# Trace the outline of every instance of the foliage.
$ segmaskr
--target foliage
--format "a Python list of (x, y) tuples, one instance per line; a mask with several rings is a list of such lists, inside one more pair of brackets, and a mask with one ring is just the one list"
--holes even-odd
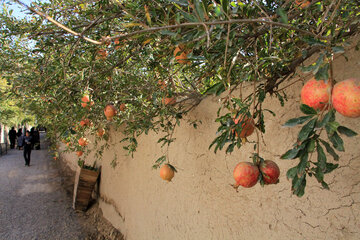
[[(357, 1), (311, 1), (310, 7), (302, 8), (293, 1), (246, 1), (222, 0), (212, 1), (160, 0), (132, 1), (106, 0), (82, 2), (66, 0), (55, 0), (31, 5), (32, 17), (21, 20), (14, 19), (6, 10), (0, 15), (2, 41), (20, 39), (19, 44), (30, 43), (31, 48), (26, 51), (17, 51), (18, 46), (12, 46), (12, 56), (3, 74), (12, 84), (13, 93), (21, 97), (32, 96), (30, 105), (42, 124), (47, 126), (51, 136), (69, 142), (69, 150), (81, 149), (76, 140), (88, 133), (96, 134), (97, 128), (105, 128), (106, 133), (112, 125), (122, 131), (124, 147), (131, 155), (136, 149), (138, 136), (153, 131), (164, 135), (158, 140), (164, 147), (174, 142), (173, 133), (182, 120), (196, 127), (198, 123), (197, 119), (188, 119), (186, 114), (201, 102), (208, 95), (221, 96), (221, 104), (216, 121), (220, 124), (218, 135), (212, 143), (215, 151), (225, 148), (228, 154), (244, 143), (234, 134), (241, 131), (241, 126), (234, 125), (233, 117), (243, 113), (254, 118), (258, 136), (266, 132), (264, 111), (275, 114), (272, 110), (263, 108), (263, 101), (270, 95), (275, 95), (283, 106), (286, 99), (286, 89), (279, 89), (280, 84), (289, 82), (297, 67), (301, 66), (303, 71), (312, 72), (317, 79), (331, 79), (331, 62), (334, 54), (343, 52), (349, 38), (358, 32), (359, 18), (359, 6)], [(298, 119), (289, 121), (287, 125), (307, 123), (299, 138), (303, 145), (303, 150), (292, 149), (292, 158), (300, 157), (299, 178), (304, 177), (304, 171), (325, 173), (328, 166), (321, 149), (322, 140), (313, 128), (322, 120), (314, 113)], [(309, 161), (305, 149), (314, 142), (322, 164), (310, 170), (306, 165)], [(110, 123), (103, 114), (104, 107), (111, 102), (118, 109), (125, 106)], [(95, 141), (99, 157), (110, 146), (107, 141), (101, 146), (97, 146), (101, 139)], [(309, 66), (303, 66), (303, 62), (315, 54), (319, 54), (317, 61)], [(83, 94), (89, 94), (92, 106), (81, 107)], [(338, 141), (337, 132), (349, 131), (339, 127), (331, 133), (330, 142)], [(173, 55), (177, 45), (187, 54), (187, 59), (178, 61), (182, 54)], [(243, 85), (253, 85), (253, 93), (243, 97)], [(294, 189), (306, 180), (294, 180), (297, 175), (291, 174)], [(154, 164), (155, 169), (167, 160), (166, 156), (161, 156)], [(165, 104), (164, 98), (176, 97), (176, 104)], [(88, 119), (92, 123), (82, 128), (78, 125), (82, 119)], [(318, 179), (322, 183), (321, 173), (317, 173)], [(325, 128), (329, 124), (335, 120), (324, 123)], [(337, 142), (337, 149), (342, 145)]]

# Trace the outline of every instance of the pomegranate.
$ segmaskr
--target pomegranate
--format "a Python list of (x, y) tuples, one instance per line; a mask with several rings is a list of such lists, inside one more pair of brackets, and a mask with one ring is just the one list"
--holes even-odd
[(334, 86), (332, 94), (332, 103), (336, 111), (342, 115), (346, 117), (355, 118), (360, 117), (360, 79), (351, 78), (344, 81), (338, 83)]
[(107, 120), (111, 121), (113, 118), (117, 113), (116, 108), (113, 106), (115, 105), (110, 104), (106, 105), (106, 106), (104, 110), (104, 113), (107, 119)]
[(280, 170), (277, 164), (273, 161), (269, 160), (266, 160), (260, 164), (259, 168), (262, 173), (265, 184), (275, 184), (279, 181), (278, 180), (280, 174)]
[(97, 131), (97, 135), (100, 137), (101, 137), (105, 134), (105, 130), (103, 128), (99, 128)]
[(165, 164), (161, 167), (160, 172), (160, 176), (162, 179), (170, 182), (174, 176), (174, 172), (175, 173), (173, 168), (168, 164)]
[(88, 139), (82, 137), (80, 138), (79, 138), (78, 142), (80, 146), (87, 146), (88, 144)]
[(88, 119), (84, 119), (80, 121), (80, 126), (82, 127), (86, 126), (90, 126), (91, 124), (90, 125), (90, 120)]
[(234, 123), (236, 124), (240, 124), (242, 121), (241, 127), (242, 129), (239, 135), (237, 134), (239, 133), (235, 132), (236, 136), (240, 137), (241, 138), (245, 138), (249, 136), (254, 132), (255, 128), (255, 123), (253, 119), (254, 118), (249, 118), (246, 114), (242, 114), (236, 119), (234, 119)]
[(83, 108), (87, 107), (87, 103), (82, 102), (81, 105)]
[(126, 110), (126, 106), (125, 103), (121, 103), (123, 104), (120, 104), (119, 109), (121, 111), (125, 111)]
[(239, 188), (237, 187), (242, 186), (248, 188), (252, 187), (257, 183), (259, 175), (259, 168), (252, 163), (248, 162), (239, 162), (235, 167), (233, 172), (233, 176), (236, 182), (236, 183), (233, 188)]
[(81, 100), (83, 103), (87, 103), (90, 102), (90, 98), (88, 94), (85, 94), (81, 99)]
[(301, 91), (301, 99), (302, 103), (307, 105), (317, 110), (322, 110), (326, 106), (329, 101), (330, 96), (331, 88), (330, 82), (325, 83), (323, 79), (318, 81), (314, 78), (312, 78), (304, 85)]
[(83, 155), (83, 151), (77, 151), (76, 154), (78, 157), (82, 156)]

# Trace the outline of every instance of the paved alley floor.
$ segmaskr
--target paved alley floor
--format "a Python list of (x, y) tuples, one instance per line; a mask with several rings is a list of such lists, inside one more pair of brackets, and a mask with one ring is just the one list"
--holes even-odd
[(23, 150), (9, 150), (8, 154), (0, 157), (0, 240), (38, 240), (49, 239), (53, 240), (58, 239), (64, 240), (71, 239), (83, 239), (87, 236), (83, 231), (80, 223), (72, 207), (71, 199), (67, 198), (65, 190), (61, 187), (61, 178), (55, 165), (54, 161), (49, 154), (43, 141), (41, 146), (42, 150), (33, 150), (31, 154), (31, 160), (30, 167), (24, 166)]

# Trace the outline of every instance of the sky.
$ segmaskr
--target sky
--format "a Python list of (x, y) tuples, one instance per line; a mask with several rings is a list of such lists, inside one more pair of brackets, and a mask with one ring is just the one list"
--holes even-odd
[[(29, 13), (29, 12), (26, 8), (19, 4), (8, 0), (0, 0), (1, 7), (5, 4), (9, 10), (13, 10), (13, 11), (12, 15), (18, 18), (23, 18), (27, 16), (26, 12), (27, 13)], [(20, 0), (24, 3), (28, 5), (30, 5), (31, 2), (34, 2), (34, 0)]]

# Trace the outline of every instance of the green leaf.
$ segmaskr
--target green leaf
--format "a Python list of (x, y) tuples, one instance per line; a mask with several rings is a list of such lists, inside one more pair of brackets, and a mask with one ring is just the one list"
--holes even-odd
[(276, 11), (277, 13), (280, 17), (280, 22), (284, 23), (285, 24), (289, 23), (288, 22), (288, 19), (287, 14), (283, 8), (278, 8)]
[(327, 183), (323, 181), (321, 183), (323, 188), (329, 190), (329, 187)]
[(186, 12), (181, 12), (181, 13), (184, 17), (184, 18), (190, 22), (197, 22), (198, 20), (193, 16)]
[(286, 175), (288, 179), (292, 179), (297, 175), (298, 167), (296, 166), (292, 168), (291, 168), (288, 170)]
[(284, 154), (281, 156), (281, 159), (292, 159), (296, 158), (296, 157), (298, 153), (301, 149), (299, 148), (294, 148), (290, 150), (289, 150)]
[(315, 126), (315, 124), (317, 120), (317, 118), (313, 118), (315, 119), (310, 120), (308, 123), (303, 126), (298, 135), (298, 139), (299, 141), (303, 141), (308, 138), (310, 134), (313, 130)]
[(328, 136), (332, 136), (337, 130), (337, 128), (341, 125), (337, 122), (328, 122), (325, 126), (325, 128), (327, 132)]
[(344, 126), (339, 126), (337, 129), (337, 131), (341, 134), (343, 134), (347, 136), (348, 137), (352, 137), (358, 135), (356, 132)]
[(325, 126), (328, 122), (332, 122), (335, 121), (335, 110), (333, 109), (328, 112), (326, 114), (320, 123), (318, 127), (320, 128)]
[(340, 164), (326, 163), (326, 169), (324, 173), (326, 174), (331, 172), (336, 169), (339, 165)]
[(195, 0), (194, 3), (195, 3), (195, 7), (196, 11), (198, 14), (202, 22), (203, 21), (205, 20), (204, 17), (204, 8), (203, 10), (202, 2), (198, 1), (200, 0)]
[(327, 159), (323, 149), (320, 144), (317, 144), (317, 152), (318, 156), (317, 160), (318, 162), (318, 166), (321, 170), (323, 173), (326, 169), (326, 161)]
[(300, 157), (300, 161), (298, 165), (298, 170), (297, 174), (301, 176), (302, 175), (304, 175), (306, 167), (307, 167), (308, 159), (308, 153), (305, 151), (303, 151), (303, 153)]
[(311, 116), (302, 116), (298, 118), (289, 119), (283, 126), (286, 127), (291, 127), (301, 124), (305, 123), (305, 122), (313, 117), (313, 116), (309, 115)]
[(313, 115), (317, 114), (317, 111), (313, 108), (305, 104), (301, 104), (300, 106), (300, 110), (305, 114), (309, 115)]
[(329, 76), (329, 63), (326, 63), (326, 64), (319, 68), (317, 72), (315, 74), (315, 79), (318, 80), (328, 80)]
[(336, 47), (332, 47), (332, 49), (333, 53), (344, 53), (345, 51), (343, 47), (341, 46), (334, 46)]
[(324, 173), (318, 166), (318, 169), (317, 167), (314, 175), (318, 181), (319, 182), (323, 182), (324, 177)]
[(294, 178), (292, 182), (292, 186), (293, 194), (294, 194), (299, 197), (302, 197), (304, 195), (306, 183), (306, 176), (304, 173), (299, 179), (296, 175)]
[(314, 138), (313, 137), (307, 145), (307, 152), (310, 153), (314, 151), (315, 147), (315, 142), (316, 142)]
[(344, 151), (344, 147), (342, 138), (336, 133), (338, 132), (336, 132), (329, 138), (333, 145), (335, 149), (339, 150), (337, 151), (342, 151), (342, 152)]
[(335, 161), (338, 161), (339, 160), (339, 156), (337, 155), (335, 151), (330, 145), (330, 144), (321, 139), (319, 139), (320, 141), (325, 147), (328, 153), (333, 157)]

